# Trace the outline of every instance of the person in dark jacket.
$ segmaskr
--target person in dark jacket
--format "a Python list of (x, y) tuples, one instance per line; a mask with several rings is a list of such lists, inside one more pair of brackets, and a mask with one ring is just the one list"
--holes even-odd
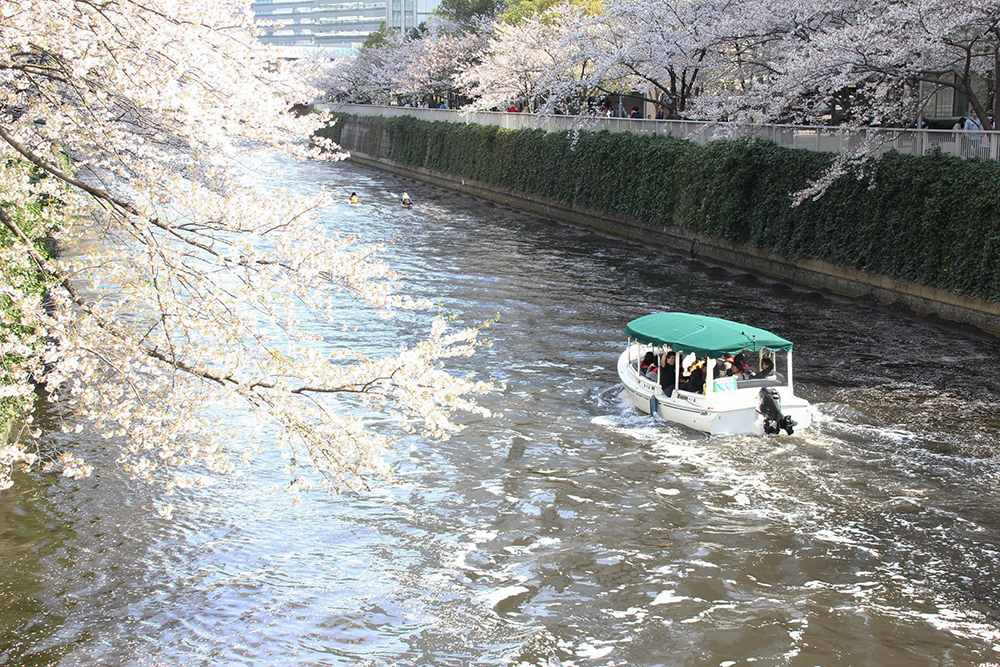
[(775, 375), (773, 358), (768, 357), (761, 358), (760, 370), (752, 374), (751, 378), (756, 379), (773, 378)]
[(656, 361), (656, 355), (651, 351), (645, 354), (640, 365), (640, 374), (649, 379), (655, 380), (657, 368)]
[(693, 366), (686, 382), (681, 382), (678, 386), (679, 389), (694, 393), (699, 393), (704, 390), (705, 380), (705, 361), (699, 359)]
[(677, 375), (676, 370), (676, 355), (673, 350), (669, 350), (661, 356), (660, 375), (660, 384), (662, 389), (665, 394), (670, 395), (674, 389)]

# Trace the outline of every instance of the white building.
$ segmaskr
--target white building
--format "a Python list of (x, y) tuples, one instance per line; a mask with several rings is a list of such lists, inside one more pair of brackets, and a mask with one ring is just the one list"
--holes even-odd
[(279, 48), (283, 54), (293, 58), (312, 55), (334, 58), (350, 54), (360, 48), (367, 36), (380, 28), (383, 21), (400, 30), (409, 30), (427, 19), (441, 0), (254, 0), (252, 7), (257, 22), (264, 30), (261, 41)]

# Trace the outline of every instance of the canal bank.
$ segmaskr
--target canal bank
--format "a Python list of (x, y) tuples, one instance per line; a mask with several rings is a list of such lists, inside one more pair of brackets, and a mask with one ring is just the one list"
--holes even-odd
[[(391, 160), (391, 138), (385, 127), (345, 117), (339, 133), (339, 142), (355, 162), (566, 222), (581, 225), (643, 244), (663, 247), (706, 264), (738, 268), (769, 278), (784, 281), (807, 288), (858, 299), (868, 299), (888, 307), (905, 309), (921, 316), (936, 317), (949, 322), (975, 327), (1000, 337), (1000, 303), (961, 295), (948, 290), (818, 259), (793, 257), (777, 252), (730, 241), (687, 227), (614, 214), (517, 191), (491, 183)], [(903, 251), (894, 245), (905, 240), (885, 237), (886, 252)]]

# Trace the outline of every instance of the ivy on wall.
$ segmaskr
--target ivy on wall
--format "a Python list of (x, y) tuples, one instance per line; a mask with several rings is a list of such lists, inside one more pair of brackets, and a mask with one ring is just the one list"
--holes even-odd
[(366, 124), (370, 133), (388, 137), (390, 160), (594, 210), (668, 226), (680, 226), (722, 239), (796, 258), (812, 258), (993, 301), (1000, 300), (1000, 162), (954, 158), (937, 151), (919, 157), (887, 152), (864, 178), (841, 177), (821, 198), (791, 207), (791, 196), (820, 175), (833, 158), (829, 154), (783, 148), (755, 139), (721, 140), (704, 145), (665, 136), (579, 131), (551, 133), (533, 129), (511, 130), (491, 126), (423, 121), (405, 116), (386, 119), (379, 117), (343, 117), (326, 135), (339, 143), (344, 122)]
[[(32, 353), (44, 344), (40, 333), (25, 324), (18, 304), (21, 296), (41, 300), (48, 286), (37, 271), (29, 265), (6, 262), (0, 264), (0, 347), (5, 352), (0, 355), (0, 387), (7, 386), (23, 381), (34, 361)], [(60, 205), (58, 200), (48, 197), (35, 201), (15, 203), (0, 196), (0, 206), (18, 229), (35, 242), (35, 249), (45, 257), (54, 257), (55, 248), (45, 221), (47, 208)], [(8, 396), (0, 393), (0, 448), (4, 445), (7, 434), (6, 425), (25, 414), (32, 400), (31, 396)], [(30, 172), (35, 179), (43, 177), (38, 170), (20, 161), (10, 160), (0, 166), (0, 174), (14, 178), (22, 177), (24, 171)], [(6, 226), (0, 226), (0, 247), (7, 249), (16, 246), (18, 241)]]

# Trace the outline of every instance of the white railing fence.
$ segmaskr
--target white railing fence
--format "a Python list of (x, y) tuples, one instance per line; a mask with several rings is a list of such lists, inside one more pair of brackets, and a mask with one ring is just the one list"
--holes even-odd
[(833, 153), (838, 153), (870, 139), (875, 141), (878, 153), (893, 149), (905, 154), (921, 155), (937, 146), (946, 154), (965, 158), (974, 157), (997, 159), (1000, 146), (1000, 132), (969, 132), (958, 130), (896, 130), (874, 129), (851, 131), (835, 127), (774, 125), (740, 125), (734, 123), (595, 117), (504, 112), (467, 112), (459, 110), (349, 104), (323, 105), (329, 111), (365, 116), (411, 116), (422, 120), (491, 125), (512, 129), (535, 128), (547, 131), (580, 130), (664, 134), (704, 144), (710, 141), (752, 136), (786, 147)]

